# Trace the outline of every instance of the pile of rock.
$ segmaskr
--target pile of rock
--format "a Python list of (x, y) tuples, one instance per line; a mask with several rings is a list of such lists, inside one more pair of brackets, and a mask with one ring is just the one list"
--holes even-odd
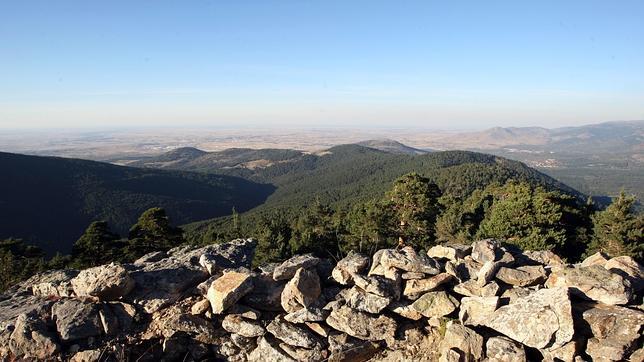
[(568, 265), (550, 251), (526, 252), (504, 247), (496, 240), (482, 240), (469, 245), (440, 245), (421, 253), (410, 248), (378, 250), (371, 258), (353, 252), (336, 264), (310, 255), (298, 255), (282, 263), (250, 270), (255, 241), (244, 239), (199, 249), (179, 248), (166, 253), (152, 253), (129, 265), (111, 264), (79, 271), (58, 271), (34, 277), (22, 286), (12, 289), (0, 299), (0, 357), (9, 358), (67, 359), (85, 361), (133, 359), (263, 361), (397, 361), (401, 360), (444, 361), (611, 361), (644, 359), (642, 345), (644, 269), (629, 257), (607, 258), (599, 253), (575, 265)]

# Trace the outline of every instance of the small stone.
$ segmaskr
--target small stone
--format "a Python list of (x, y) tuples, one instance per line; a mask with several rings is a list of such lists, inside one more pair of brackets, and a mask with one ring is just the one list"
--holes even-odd
[(326, 337), (328, 337), (331, 330), (330, 327), (326, 326), (325, 324), (313, 322), (305, 322), (305, 325), (309, 328), (314, 332), (321, 336)]
[(498, 284), (493, 281), (483, 287), (479, 286), (476, 280), (469, 280), (454, 286), (453, 291), (458, 294), (466, 296), (470, 296), (485, 297), (494, 296), (498, 293), (500, 288)]
[(199, 315), (203, 314), (210, 309), (210, 302), (206, 299), (202, 299), (194, 304), (191, 308), (191, 313), (194, 315)]
[(237, 302), (242, 297), (253, 289), (253, 283), (250, 274), (237, 272), (227, 272), (213, 282), (208, 290), (207, 299), (209, 300), (213, 314), (220, 314)]
[(403, 280), (411, 280), (424, 279), (428, 276), (424, 273), (414, 272), (404, 272), (406, 273), (402, 273), (401, 276)]
[(448, 315), (455, 311), (459, 307), (459, 302), (457, 299), (443, 291), (436, 292), (427, 292), (412, 304), (412, 308), (419, 313), (426, 317), (440, 317)]
[(424, 316), (414, 309), (411, 304), (405, 302), (399, 301), (393, 301), (387, 308), (393, 312), (405, 318), (410, 319), (416, 321), (422, 319)]
[(295, 362), (296, 360), (292, 358), (280, 348), (275, 340), (265, 336), (263, 336), (258, 338), (257, 348), (251, 352), (248, 356), (248, 362), (265, 362), (269, 361), (273, 362)]
[(328, 352), (326, 349), (322, 349), (319, 345), (311, 349), (294, 347), (288, 344), (284, 343), (279, 343), (282, 350), (292, 357), (298, 361), (323, 361), (328, 357)]
[(303, 308), (291, 313), (284, 316), (284, 319), (289, 322), (294, 323), (317, 322), (324, 321), (328, 315), (328, 311), (322, 309), (316, 308)]

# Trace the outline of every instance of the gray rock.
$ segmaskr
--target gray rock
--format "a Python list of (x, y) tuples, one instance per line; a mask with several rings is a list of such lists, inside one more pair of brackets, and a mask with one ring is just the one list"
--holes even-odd
[(487, 319), (492, 315), (499, 305), (499, 297), (463, 297), (460, 302), (459, 318), (463, 324), (476, 326), (483, 325)]
[(580, 334), (588, 338), (586, 353), (591, 356), (593, 360), (610, 361), (624, 360), (632, 350), (638, 347), (637, 342), (641, 336), (641, 332), (644, 325), (644, 312), (638, 310), (598, 303), (579, 303), (574, 306), (576, 319), (578, 323), (577, 329)]
[(566, 287), (570, 287), (572, 292), (576, 295), (587, 299), (613, 305), (620, 305), (627, 304), (631, 298), (633, 290), (629, 281), (620, 275), (613, 273), (598, 265), (594, 265), (587, 267), (576, 267), (578, 268), (565, 267), (553, 268), (551, 273), (545, 284), (547, 288)]
[(408, 272), (416, 272), (434, 275), (440, 273), (440, 267), (438, 263), (424, 254), (420, 254), (410, 247), (405, 247), (399, 250), (385, 249), (380, 256), (379, 263), (386, 269), (394, 268)]
[(332, 310), (326, 321), (328, 325), (338, 331), (346, 333), (354, 337), (364, 340), (375, 341), (393, 338), (397, 325), (393, 319), (384, 315), (375, 316), (362, 312), (354, 310), (347, 306), (343, 306)]
[(134, 288), (135, 282), (124, 267), (118, 264), (111, 263), (111, 264), (99, 266), (83, 270), (74, 278), (70, 281), (74, 291), (77, 296), (89, 296), (98, 298), (100, 300), (117, 300), (126, 295)]
[(476, 241), (472, 243), (472, 247), (471, 256), (473, 260), (481, 264), (484, 264), (489, 261), (494, 261), (498, 260), (502, 256), (503, 252), (501, 248), (501, 244), (498, 240), (492, 239), (486, 239), (484, 240)]
[(327, 324), (312, 322), (305, 322), (304, 324), (310, 329), (314, 332), (323, 337), (328, 337), (331, 331), (331, 328), (326, 325)]
[(328, 311), (322, 309), (316, 308), (303, 308), (291, 313), (287, 314), (283, 317), (287, 321), (293, 323), (318, 322), (324, 321), (328, 315)]
[(417, 279), (407, 280), (403, 291), (403, 295), (410, 299), (414, 300), (424, 293), (429, 291), (433, 291), (437, 289), (443, 285), (453, 280), (454, 278), (453, 276), (447, 273), (440, 273), (440, 274), (424, 279)]
[(321, 294), (321, 290), (319, 278), (316, 272), (307, 270), (303, 268), (299, 268), (295, 273), (293, 277), (286, 285), (281, 295), (281, 304), (284, 310), (290, 313), (296, 312), (298, 310), (309, 306), (316, 302)]
[(439, 361), (447, 361), (451, 360), (449, 351), (457, 351), (459, 356), (458, 361), (480, 361), (483, 356), (483, 337), (471, 329), (462, 325), (452, 322), (448, 322), (446, 326), (445, 336), (439, 347), (441, 354)]
[(370, 360), (380, 349), (379, 344), (369, 341), (360, 340), (343, 333), (336, 333), (330, 335), (328, 339), (329, 345), (329, 350), (331, 354), (328, 361), (337, 362), (362, 362)]
[(203, 299), (201, 300), (196, 302), (191, 308), (191, 314), (196, 315), (200, 315), (206, 313), (206, 311), (211, 310), (210, 303), (207, 299)]
[(282, 350), (292, 357), (298, 361), (306, 361), (311, 362), (324, 361), (328, 356), (328, 351), (318, 346), (312, 349), (294, 347), (285, 343), (279, 343)]
[(526, 362), (527, 360), (526, 354), (523, 345), (505, 337), (490, 337), (486, 343), (486, 357), (489, 362)]
[(285, 343), (296, 347), (313, 348), (321, 344), (317, 336), (312, 333), (309, 329), (290, 323), (285, 320), (280, 316), (278, 316), (266, 327), (267, 331), (277, 338)]
[(416, 321), (422, 319), (423, 315), (418, 312), (413, 308), (411, 303), (407, 302), (399, 301), (394, 301), (388, 305), (387, 309), (388, 309), (397, 314), (405, 318), (410, 319)]
[(230, 336), (232, 342), (241, 350), (246, 353), (248, 353), (255, 349), (257, 346), (256, 338), (251, 338), (243, 336), (238, 334), (232, 333)]
[(229, 314), (235, 314), (247, 319), (258, 320), (261, 316), (261, 312), (245, 305), (239, 303), (232, 306), (227, 310)]
[(391, 303), (392, 298), (379, 296), (374, 294), (368, 293), (358, 287), (354, 287), (348, 290), (345, 296), (346, 304), (350, 307), (356, 310), (375, 314), (379, 313)]
[(608, 256), (605, 254), (601, 252), (597, 252), (583, 260), (580, 264), (581, 267), (587, 267), (593, 265), (595, 265), (604, 266), (608, 260)]
[(431, 248), (427, 251), (427, 255), (432, 258), (439, 259), (447, 259), (453, 261), (464, 258), (471, 253), (472, 248), (471, 245), (457, 244), (446, 244), (442, 245), (436, 245)]
[(89, 350), (79, 351), (72, 356), (69, 361), (72, 362), (96, 362), (100, 361), (100, 359), (102, 351), (99, 349), (91, 349)]
[(265, 362), (269, 361), (282, 362), (295, 362), (296, 360), (291, 357), (280, 348), (278, 344), (274, 339), (264, 336), (258, 338), (257, 348), (251, 352), (248, 356), (248, 362)]
[(543, 357), (542, 362), (547, 362), (574, 361), (580, 348), (579, 343), (575, 340), (573, 340), (560, 347), (556, 348), (552, 348), (548, 350), (539, 350)]
[(423, 279), (427, 278), (427, 275), (425, 273), (413, 272), (406, 272), (401, 274), (401, 278), (404, 280), (412, 280)]
[(537, 266), (522, 266), (512, 269), (513, 268), (501, 267), (496, 274), (496, 278), (508, 284), (521, 287), (530, 286), (543, 283), (546, 280), (547, 276), (545, 269), (541, 265)]
[(117, 302), (113, 302), (109, 303), (103, 303), (99, 312), (99, 316), (103, 330), (106, 335), (115, 335), (119, 333), (127, 333), (131, 326), (134, 318), (136, 315), (136, 310), (134, 306), (125, 303)]
[(486, 297), (493, 296), (497, 295), (500, 289), (499, 285), (494, 281), (489, 283), (483, 287), (480, 287), (476, 280), (469, 280), (454, 286), (453, 291), (461, 295), (468, 296)]
[(391, 279), (378, 275), (374, 275), (366, 277), (355, 275), (354, 280), (355, 285), (367, 292), (373, 294), (383, 297), (390, 297), (396, 299), (400, 298), (402, 278)]
[(68, 297), (73, 295), (73, 290), (70, 281), (80, 273), (76, 270), (56, 270), (48, 273), (43, 274), (36, 278), (34, 278), (31, 288), (33, 295), (44, 297)]
[(225, 273), (219, 278), (214, 281), (208, 290), (207, 298), (212, 308), (212, 312), (215, 314), (220, 314), (234, 304), (246, 294), (253, 289), (253, 282), (250, 274), (247, 273), (231, 271)]
[(168, 308), (155, 312), (152, 316), (152, 320), (142, 339), (169, 338), (178, 335), (184, 334), (190, 336), (190, 338), (203, 343), (212, 344), (216, 342), (217, 333), (212, 322), (201, 317), (190, 314), (188, 310), (184, 310), (184, 305), (176, 304)]
[(545, 266), (560, 266), (565, 264), (562, 259), (551, 251), (525, 251), (518, 257), (523, 263), (528, 264), (539, 264)]
[(234, 333), (247, 338), (253, 337), (257, 337), (261, 336), (265, 334), (265, 330), (259, 322), (245, 319), (238, 315), (231, 315), (226, 316), (222, 321), (222, 328), (230, 333)]
[(615, 257), (609, 260), (604, 264), (604, 268), (612, 272), (620, 275), (631, 282), (632, 287), (638, 292), (644, 290), (644, 268), (632, 258), (628, 256), (618, 256), (620, 257)]
[(254, 287), (252, 291), (247, 294), (242, 298), (242, 302), (256, 309), (266, 311), (283, 311), (281, 304), (281, 295), (287, 282), (281, 281), (276, 281), (273, 279), (272, 274), (260, 274), (262, 275), (253, 276), (253, 283)]
[(369, 258), (361, 254), (353, 252), (350, 252), (347, 256), (338, 262), (332, 272), (332, 276), (334, 280), (343, 285), (350, 285), (353, 281), (353, 275), (365, 272), (369, 264)]
[(443, 291), (439, 291), (435, 292), (427, 292), (412, 304), (412, 308), (419, 313), (426, 317), (440, 317), (448, 315), (455, 311), (459, 306), (459, 301), (454, 297)]
[(310, 254), (304, 254), (295, 256), (285, 261), (274, 269), (273, 276), (274, 280), (287, 280), (293, 278), (297, 270), (301, 268), (306, 269), (311, 269), (316, 267), (320, 263), (320, 259)]
[(56, 328), (60, 337), (64, 341), (71, 341), (100, 335), (104, 331), (100, 321), (99, 312), (99, 305), (93, 303), (89, 303), (73, 299), (66, 299), (55, 303), (52, 307), (52, 316), (56, 324)]
[(57, 342), (55, 336), (47, 330), (46, 323), (34, 313), (28, 314), (23, 314), (19, 315), (16, 321), (14, 329), (9, 338), (9, 348), (15, 357), (29, 359), (44, 360), (51, 357), (60, 352), (60, 347)]
[(221, 272), (225, 269), (250, 268), (257, 243), (254, 239), (237, 239), (227, 243), (210, 245), (206, 247), (199, 249), (202, 253), (199, 258), (199, 264), (207, 270), (210, 275), (215, 275)]
[(511, 304), (500, 307), (485, 321), (484, 325), (497, 331), (527, 346), (540, 349), (552, 349), (560, 347), (567, 343), (572, 339), (574, 332), (571, 303), (568, 288), (555, 288), (538, 290), (525, 297), (518, 298)]

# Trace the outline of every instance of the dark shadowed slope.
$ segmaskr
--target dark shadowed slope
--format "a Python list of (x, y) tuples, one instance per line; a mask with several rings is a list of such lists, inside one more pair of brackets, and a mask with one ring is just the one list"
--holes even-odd
[(274, 190), (273, 186), (249, 181), (238, 177), (176, 171), (169, 171), (133, 168), (82, 160), (0, 153), (0, 238), (15, 237), (22, 238), (43, 248), (49, 253), (57, 251), (69, 252), (73, 243), (92, 220), (106, 220), (118, 232), (125, 233), (143, 211), (151, 207), (159, 206), (166, 209), (173, 223), (180, 224), (229, 214), (234, 206), (239, 211), (248, 210), (262, 203)]

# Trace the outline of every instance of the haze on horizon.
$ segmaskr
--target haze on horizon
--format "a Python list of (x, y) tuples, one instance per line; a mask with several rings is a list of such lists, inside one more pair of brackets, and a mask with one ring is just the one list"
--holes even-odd
[(644, 3), (640, 1), (533, 1), (451, 2), (425, 1), (396, 2), (364, 1), (254, 1), (244, 2), (112, 1), (106, 2), (25, 0), (0, 3), (0, 129), (135, 127), (232, 127), (417, 127), (441, 129), (468, 129), (498, 126), (532, 126), (555, 127), (618, 120), (644, 119)]

